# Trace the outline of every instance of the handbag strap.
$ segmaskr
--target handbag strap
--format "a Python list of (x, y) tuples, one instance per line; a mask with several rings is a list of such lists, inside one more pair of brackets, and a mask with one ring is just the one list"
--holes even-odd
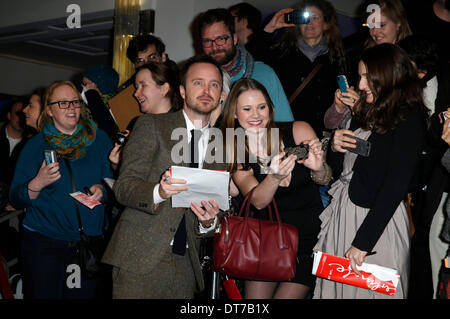
[[(77, 200), (74, 197), (74, 202), (76, 210), (79, 229), (80, 235), (82, 239), (85, 235), (84, 230), (82, 223), (79, 207)], [(72, 191), (76, 193), (76, 187), (75, 183), (72, 169), (69, 161), (65, 158), (64, 159), (64, 160), (68, 169), (71, 180), (72, 187)], [(102, 229), (102, 233), (105, 234), (106, 215), (104, 212), (104, 217)]]
[[(243, 217), (248, 218), (249, 213), (250, 209), (251, 200), (254, 190), (257, 187), (255, 186), (245, 197), (240, 209), (239, 214), (238, 216), (242, 216)], [(278, 209), (275, 201), (272, 197), (272, 201), (271, 201), (268, 206), (269, 218), (270, 221), (273, 221), (272, 209), (273, 206), (275, 212), (275, 216), (277, 219), (279, 223), (281, 223), (281, 219), (280, 218)], [(243, 214), (244, 209), (245, 209), (245, 213)]]
[(290, 97), (289, 100), (290, 105), (295, 99), (312, 79), (316, 74), (322, 66), (322, 64), (317, 64), (314, 68), (305, 79), (294, 92)]
[[(273, 206), (279, 227), (278, 230), (278, 241), (280, 245), (280, 249), (287, 249), (288, 247), (285, 236), (284, 237), (283, 226), (275, 200), (272, 197), (272, 201), (268, 204), (269, 217), (270, 221), (273, 221), (272, 214), (272, 206)], [(253, 193), (256, 187), (256, 185), (245, 197), (238, 216), (242, 216), (243, 210), (245, 206), (245, 216), (243, 225), (240, 232), (239, 239), (241, 241), (243, 241), (242, 237), (243, 237), (246, 230), (248, 226), (248, 217), (250, 209), (250, 204)]]
[[(82, 224), (79, 208), (78, 203), (75, 199), (72, 200), (74, 200), (77, 216), (78, 223), (79, 227), (78, 229), (80, 233), (81, 234), (79, 235), (84, 234), (84, 230)], [(76, 188), (72, 169), (69, 161), (65, 158), (64, 159), (64, 160), (68, 169), (71, 181), (72, 187), (72, 191), (75, 192), (76, 192)]]

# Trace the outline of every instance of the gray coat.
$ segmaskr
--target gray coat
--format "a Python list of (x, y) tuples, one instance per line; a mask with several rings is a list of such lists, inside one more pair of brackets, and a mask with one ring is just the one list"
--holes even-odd
[[(198, 254), (200, 239), (198, 232), (198, 221), (194, 213), (189, 209), (175, 209), (171, 207), (171, 201), (167, 200), (155, 207), (153, 199), (153, 188), (160, 181), (162, 173), (173, 165), (188, 166), (188, 163), (173, 163), (171, 156), (172, 147), (180, 141), (171, 141), (172, 131), (177, 128), (187, 128), (183, 114), (180, 110), (179, 112), (154, 115), (148, 114), (142, 115), (137, 121), (124, 149), (120, 173), (113, 189), (119, 203), (126, 207), (121, 216), (116, 226), (102, 261), (115, 266), (140, 275), (148, 274), (164, 257), (171, 248), (170, 243), (184, 213), (186, 219), (187, 239), (189, 255), (199, 289), (204, 289), (204, 284)], [(205, 161), (203, 168), (208, 169), (226, 170), (226, 165), (215, 163), (209, 164)]]

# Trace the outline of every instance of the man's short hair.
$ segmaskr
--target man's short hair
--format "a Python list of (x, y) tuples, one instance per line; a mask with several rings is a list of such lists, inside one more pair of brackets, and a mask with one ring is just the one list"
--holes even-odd
[(133, 64), (138, 56), (138, 52), (146, 50), (149, 45), (154, 45), (157, 52), (161, 57), (165, 51), (165, 45), (160, 38), (152, 35), (147, 34), (145, 35), (139, 35), (133, 38), (129, 43), (127, 50), (127, 57)]
[(15, 104), (19, 103), (23, 104), (24, 108), (27, 104), (28, 106), (28, 97), (26, 96), (20, 96), (18, 97), (14, 97), (9, 100), (5, 105), (1, 111), (0, 120), (5, 122), (8, 121), (8, 113), (12, 112), (12, 109)]
[(261, 24), (262, 16), (261, 11), (252, 5), (246, 2), (242, 2), (235, 5), (229, 7), (228, 10), (232, 15), (237, 17), (239, 21), (243, 19), (243, 18), (247, 19), (248, 23), (247, 28), (255, 32), (260, 28)]
[(199, 22), (199, 36), (201, 39), (203, 29), (207, 26), (211, 25), (217, 22), (223, 22), (228, 28), (232, 36), (234, 35), (235, 31), (234, 22), (234, 18), (228, 10), (224, 8), (217, 8), (208, 10), (200, 15)]
[(180, 79), (181, 85), (186, 88), (186, 75), (188, 71), (193, 64), (200, 63), (207, 63), (211, 64), (216, 67), (220, 75), (220, 80), (222, 84), (223, 79), (222, 70), (220, 66), (215, 60), (215, 59), (208, 55), (202, 54), (201, 55), (197, 55), (190, 58), (185, 62), (184, 62), (180, 71)]

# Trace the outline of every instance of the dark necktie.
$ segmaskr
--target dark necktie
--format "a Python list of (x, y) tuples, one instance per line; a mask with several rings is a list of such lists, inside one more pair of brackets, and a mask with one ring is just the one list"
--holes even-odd
[(191, 132), (190, 153), (191, 160), (190, 165), (190, 167), (197, 168), (199, 167), (199, 150), (198, 146), (200, 138), (202, 134), (201, 130), (192, 129), (190, 132)]
[[(183, 215), (182, 219), (175, 234), (172, 248), (172, 252), (180, 255), (184, 255), (186, 250), (186, 229), (185, 216)], [(191, 159), (190, 163), (190, 167), (198, 168), (199, 164), (199, 151), (198, 146), (199, 142), (202, 132), (199, 130), (191, 129), (190, 155)]]

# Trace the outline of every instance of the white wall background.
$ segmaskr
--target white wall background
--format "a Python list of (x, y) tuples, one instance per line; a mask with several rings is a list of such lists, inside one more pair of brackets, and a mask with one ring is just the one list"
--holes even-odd
[[(152, 9), (156, 10), (155, 19), (155, 35), (160, 36), (166, 45), (166, 50), (172, 60), (179, 62), (194, 54), (192, 39), (189, 27), (195, 17), (201, 12), (211, 8), (222, 7), (228, 7), (242, 0), (142, 0), (141, 9)], [(75, 3), (80, 6), (82, 14), (92, 12), (114, 9), (114, 0), (31, 0), (7, 1), (1, 0), (0, 5), (0, 27), (15, 25), (68, 16), (65, 9), (70, 3)], [(69, 79), (75, 74), (83, 70), (76, 70), (62, 66), (41, 64), (2, 56), (0, 60), (0, 93), (19, 95), (31, 93), (36, 87), (45, 86), (57, 79)], [(247, 0), (262, 11), (264, 15), (282, 8), (290, 6), (297, 1), (287, 0)], [(338, 13), (354, 16), (354, 11), (360, 0), (331, 0)]]

